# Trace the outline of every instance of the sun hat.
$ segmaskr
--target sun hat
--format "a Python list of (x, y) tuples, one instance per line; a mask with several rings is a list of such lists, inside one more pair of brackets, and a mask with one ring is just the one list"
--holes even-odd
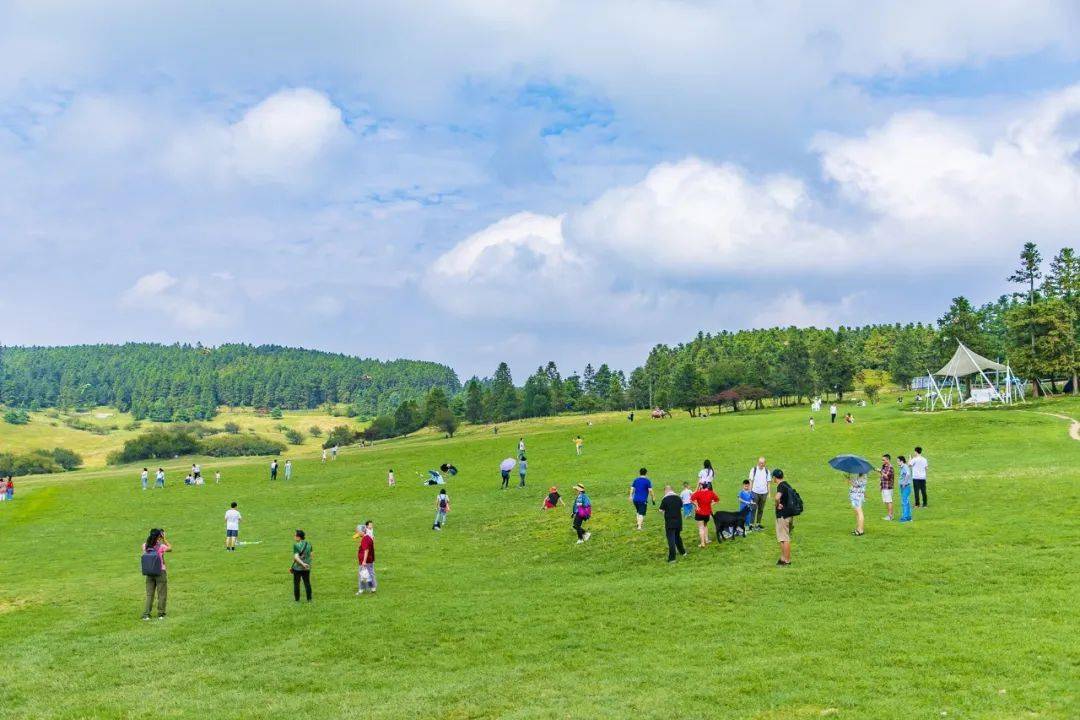
[(576, 484), (573, 486), (575, 490), (577, 490), (581, 492), (585, 492), (585, 488), (584, 485), (580, 484)]

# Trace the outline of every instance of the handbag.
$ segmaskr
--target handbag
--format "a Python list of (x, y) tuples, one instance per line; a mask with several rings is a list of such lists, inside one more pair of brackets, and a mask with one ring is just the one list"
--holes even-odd
[(361, 566), (359, 573), (359, 577), (360, 581), (365, 582), (370, 582), (370, 574), (366, 566)]

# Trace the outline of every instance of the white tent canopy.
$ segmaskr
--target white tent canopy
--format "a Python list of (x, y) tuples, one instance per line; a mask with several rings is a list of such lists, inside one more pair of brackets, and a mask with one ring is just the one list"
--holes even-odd
[(987, 370), (1003, 372), (1007, 370), (1006, 366), (988, 359), (972, 351), (960, 342), (958, 347), (951, 359), (934, 375), (949, 377), (963, 377)]
[[(927, 379), (930, 391), (927, 396), (927, 408), (933, 411), (939, 404), (944, 408), (951, 408), (957, 399), (961, 404), (989, 404), (997, 401), (1006, 404), (1023, 399), (1023, 388), (1013, 375), (1010, 367), (984, 357), (972, 351), (960, 342), (951, 359), (937, 373), (928, 373)], [(968, 397), (964, 397), (965, 378), (969, 390)], [(988, 372), (994, 374), (992, 381)]]

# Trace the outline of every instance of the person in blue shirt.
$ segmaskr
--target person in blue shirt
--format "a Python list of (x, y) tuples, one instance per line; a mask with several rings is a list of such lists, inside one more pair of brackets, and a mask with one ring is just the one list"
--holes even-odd
[(643, 525), (649, 501), (655, 506), (655, 501), (653, 494), (652, 484), (650, 480), (647, 476), (647, 469), (643, 467), (639, 471), (639, 476), (632, 481), (629, 490), (629, 499), (635, 507), (637, 527), (639, 531), (643, 529)]
[(755, 504), (754, 494), (751, 491), (750, 482), (748, 479), (743, 481), (741, 490), (738, 495), (739, 503), (739, 511), (745, 514), (746, 528), (752, 528), (752, 522)]

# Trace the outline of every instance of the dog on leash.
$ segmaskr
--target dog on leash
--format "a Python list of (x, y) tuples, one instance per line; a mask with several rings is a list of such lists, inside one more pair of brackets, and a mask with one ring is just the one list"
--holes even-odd
[(714, 522), (714, 526), (718, 541), (722, 542), (724, 539), (723, 533), (726, 531), (730, 532), (731, 538), (740, 535), (746, 537), (746, 531), (745, 512), (727, 511), (715, 511), (712, 516)]

